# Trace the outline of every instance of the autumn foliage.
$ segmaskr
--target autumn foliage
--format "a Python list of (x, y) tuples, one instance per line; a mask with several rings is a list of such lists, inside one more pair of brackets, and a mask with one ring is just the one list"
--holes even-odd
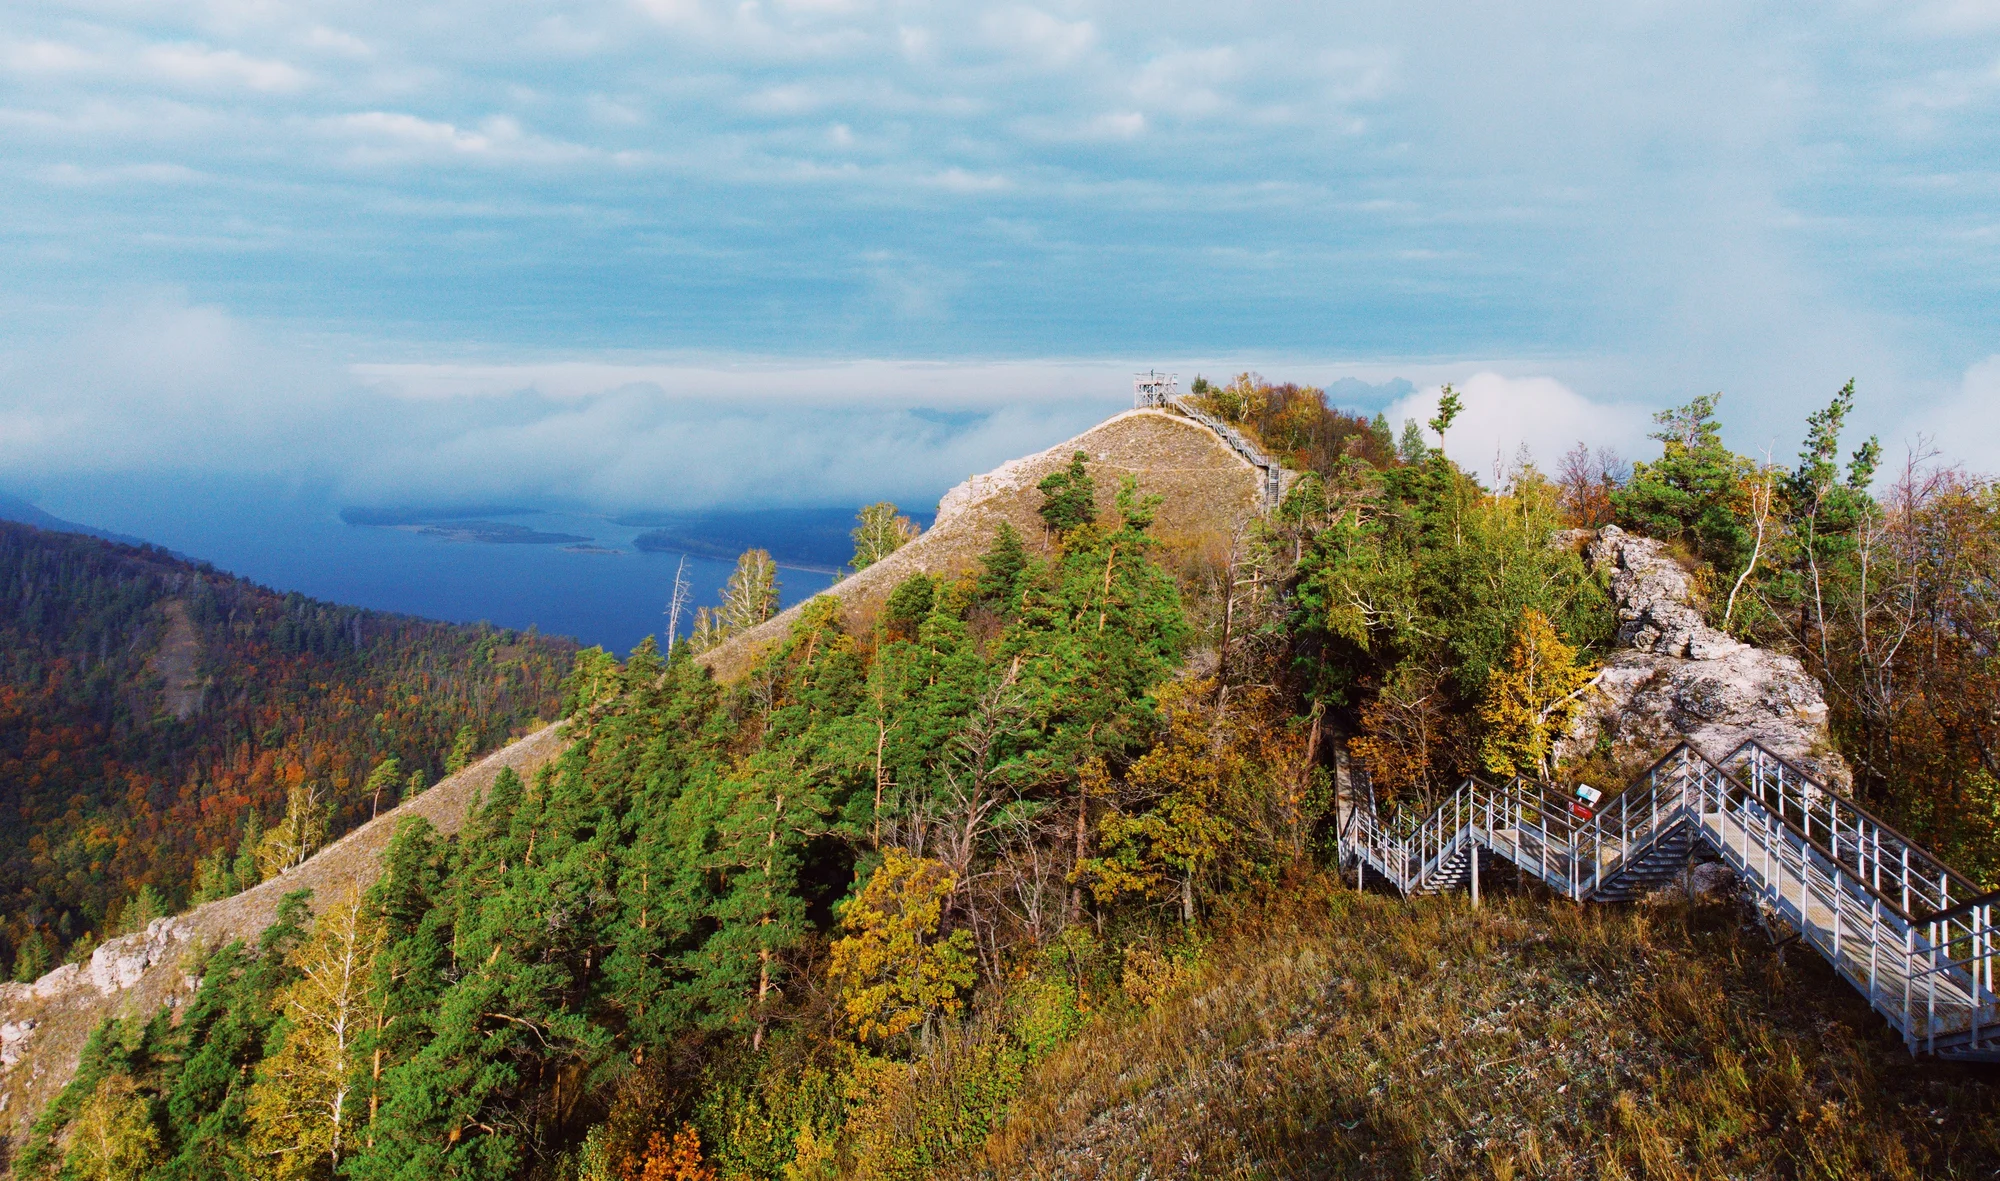
[[(465, 627), (345, 607), (273, 591), (160, 551), (0, 522), (0, 815), (0, 943), (11, 960), (26, 946), (42, 969), (64, 948), (129, 927), (133, 900), (149, 892), (167, 912), (189, 900), (200, 859), (237, 857), (286, 816), (288, 798), (305, 792), (332, 836), (395, 802), (414, 776), (421, 787), (445, 772), (456, 739), (490, 750), (527, 722), (556, 713), (558, 684), (575, 646), (568, 641), (481, 626)], [(163, 655), (172, 646), (191, 663), (186, 682), (168, 687)], [(402, 770), (391, 791), (368, 786), (371, 772), (393, 757)]]
[(619, 1171), (618, 1181), (716, 1181), (717, 1171), (703, 1161), (699, 1133), (692, 1125), (684, 1124), (671, 1138), (659, 1130), (651, 1134), (644, 1157), (628, 1157)]

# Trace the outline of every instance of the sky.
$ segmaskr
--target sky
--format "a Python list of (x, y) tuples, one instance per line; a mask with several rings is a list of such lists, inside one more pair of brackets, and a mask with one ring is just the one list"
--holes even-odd
[(344, 504), (429, 503), (498, 497), (600, 509), (931, 498), (963, 476), (1057, 441), (1126, 404), (1134, 369), (1337, 383), (1355, 408), (1423, 418), (1445, 380), (1467, 389), (1469, 408), (1450, 445), (1476, 471), (1525, 443), (1546, 462), (1578, 437), (1643, 457), (1650, 412), (1719, 389), (1732, 443), (1788, 459), (1808, 411), (1857, 378), (1857, 424), (1897, 452), (1926, 433), (1973, 467), (2000, 472), (2000, 0), (1851, 3), (1041, 3), (899, 0), (619, 0), (565, 4), (480, 0), (26, 0), (0, 8), (0, 481), (18, 490), (96, 477), (292, 479)]

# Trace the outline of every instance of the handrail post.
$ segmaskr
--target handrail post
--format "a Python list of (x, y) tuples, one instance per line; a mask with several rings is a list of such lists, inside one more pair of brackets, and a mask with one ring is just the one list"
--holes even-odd
[(1837, 974), (1840, 970), (1843, 947), (1844, 927), (1843, 923), (1845, 895), (1842, 883), (1842, 871), (1836, 855), (1833, 872), (1834, 921), (1833, 940), (1833, 965)]
[(1477, 909), (1480, 905), (1479, 856), (1479, 847), (1476, 841), (1468, 841), (1470, 862), (1470, 883), (1471, 901), (1473, 908)]
[(1879, 914), (1879, 900), (1871, 894), (1869, 898), (1870, 922), (1868, 939), (1869, 951), (1869, 972), (1868, 997), (1871, 1008), (1877, 1008), (1878, 976), (1878, 948), (1881, 926)]
[(1911, 993), (1916, 960), (1915, 951), (1915, 924), (1906, 922), (1905, 927), (1905, 964), (1903, 974), (1905, 982), (1903, 1004), (1903, 1021), (1906, 1040), (1914, 1047), (1915, 1035)]
[(1930, 964), (1926, 972), (1927, 986), (1926, 1028), (1927, 1052), (1935, 1053), (1936, 1028), (1936, 993), (1938, 970), (1937, 923), (1933, 921), (1927, 925), (1927, 939)]

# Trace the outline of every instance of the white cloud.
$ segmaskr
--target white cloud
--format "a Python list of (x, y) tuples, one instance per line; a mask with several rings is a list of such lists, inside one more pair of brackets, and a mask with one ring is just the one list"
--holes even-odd
[[(1553, 472), (1561, 455), (1581, 441), (1593, 448), (1611, 447), (1629, 459), (1642, 456), (1649, 419), (1647, 410), (1629, 404), (1593, 401), (1551, 377), (1508, 377), (1492, 372), (1480, 372), (1452, 385), (1461, 395), (1463, 408), (1444, 439), (1447, 455), (1462, 467), (1491, 483), (1496, 461), (1503, 472), (1510, 467), (1524, 444), (1543, 472)], [(1437, 412), (1442, 387), (1432, 386), (1398, 400), (1384, 412), (1397, 432), (1407, 418), (1427, 423)], [(1437, 436), (1426, 433), (1433, 446)]]
[(32, 41), (10, 41), (0, 45), (0, 62), (7, 70), (21, 73), (54, 74), (77, 72), (97, 68), (99, 57), (74, 46), (56, 41), (36, 40)]
[[(1579, 394), (1665, 404), (1721, 387), (1734, 432), (1783, 436), (1851, 372), (1870, 390), (1943, 396), (1990, 342), (1990, 278), (2000, 267), (1992, 219), (2000, 20), (1994, 0), (1920, 0), (1914, 5), (1625, 7), (1558, 0), (1520, 10), (1471, 3), (1226, 6), (1169, 0), (606, 0), (570, 5), (261, 0), (79, 0), (11, 6), (0, 39), (0, 134), (15, 186), (0, 186), (0, 218), (35, 238), (0, 268), (0, 302), (50, 318), (135, 283), (188, 281), (235, 309), (382, 342), (384, 356), (698, 348), (853, 355), (1036, 356), (1204, 348), (1556, 374)], [(328, 160), (374, 171), (328, 182)]]
[(373, 111), (331, 117), (320, 122), (325, 131), (350, 141), (349, 160), (365, 164), (393, 162), (440, 156), (543, 162), (581, 159), (599, 154), (586, 147), (529, 134), (512, 116), (494, 115), (481, 121), (476, 130), (403, 112)]
[(140, 54), (141, 65), (162, 77), (178, 83), (199, 86), (238, 86), (266, 93), (287, 93), (303, 88), (310, 80), (304, 72), (283, 61), (251, 57), (233, 49), (215, 50), (202, 44), (156, 44)]
[(571, 361), (519, 364), (374, 363), (344, 366), (299, 345), (276, 342), (224, 312), (168, 293), (109, 308), (65, 340), (0, 356), (0, 471), (17, 478), (97, 472), (277, 477), (321, 483), (352, 504), (492, 496), (623, 509), (734, 502), (833, 501), (890, 497), (915, 506), (972, 473), (1069, 436), (1126, 404), (1128, 365), (1105, 363), (756, 362), (723, 358), (613, 364)]
[(306, 32), (301, 42), (310, 48), (356, 59), (364, 59), (374, 56), (374, 50), (367, 42), (355, 35), (323, 25), (315, 25)]
[(991, 44), (1031, 58), (1047, 67), (1066, 65), (1088, 51), (1097, 40), (1096, 28), (1090, 20), (1065, 20), (1038, 9), (1021, 6), (988, 11), (981, 19), (980, 27)]
[(1954, 395), (1906, 417), (1895, 434), (1885, 437), (1893, 467), (1897, 446), (1915, 448), (1921, 445), (1937, 449), (1946, 462), (1963, 463), (1976, 472), (2000, 476), (2000, 353), (1968, 366)]

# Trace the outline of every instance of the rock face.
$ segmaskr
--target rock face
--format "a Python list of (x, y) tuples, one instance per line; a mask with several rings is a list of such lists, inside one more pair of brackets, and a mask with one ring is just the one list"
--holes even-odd
[(1832, 747), (1827, 727), (1828, 709), (1820, 688), (1795, 658), (1742, 643), (1707, 625), (1695, 603), (1689, 573), (1659, 542), (1606, 525), (1586, 547), (1593, 569), (1607, 576), (1617, 612), (1619, 651), (1604, 663), (1592, 702), (1557, 751), (1564, 758), (1587, 754), (1608, 737), (1612, 758), (1622, 764), (1640, 764), (1684, 739), (1711, 759), (1719, 759), (1752, 738), (1831, 785), (1843, 789), (1851, 784), (1851, 773)]

